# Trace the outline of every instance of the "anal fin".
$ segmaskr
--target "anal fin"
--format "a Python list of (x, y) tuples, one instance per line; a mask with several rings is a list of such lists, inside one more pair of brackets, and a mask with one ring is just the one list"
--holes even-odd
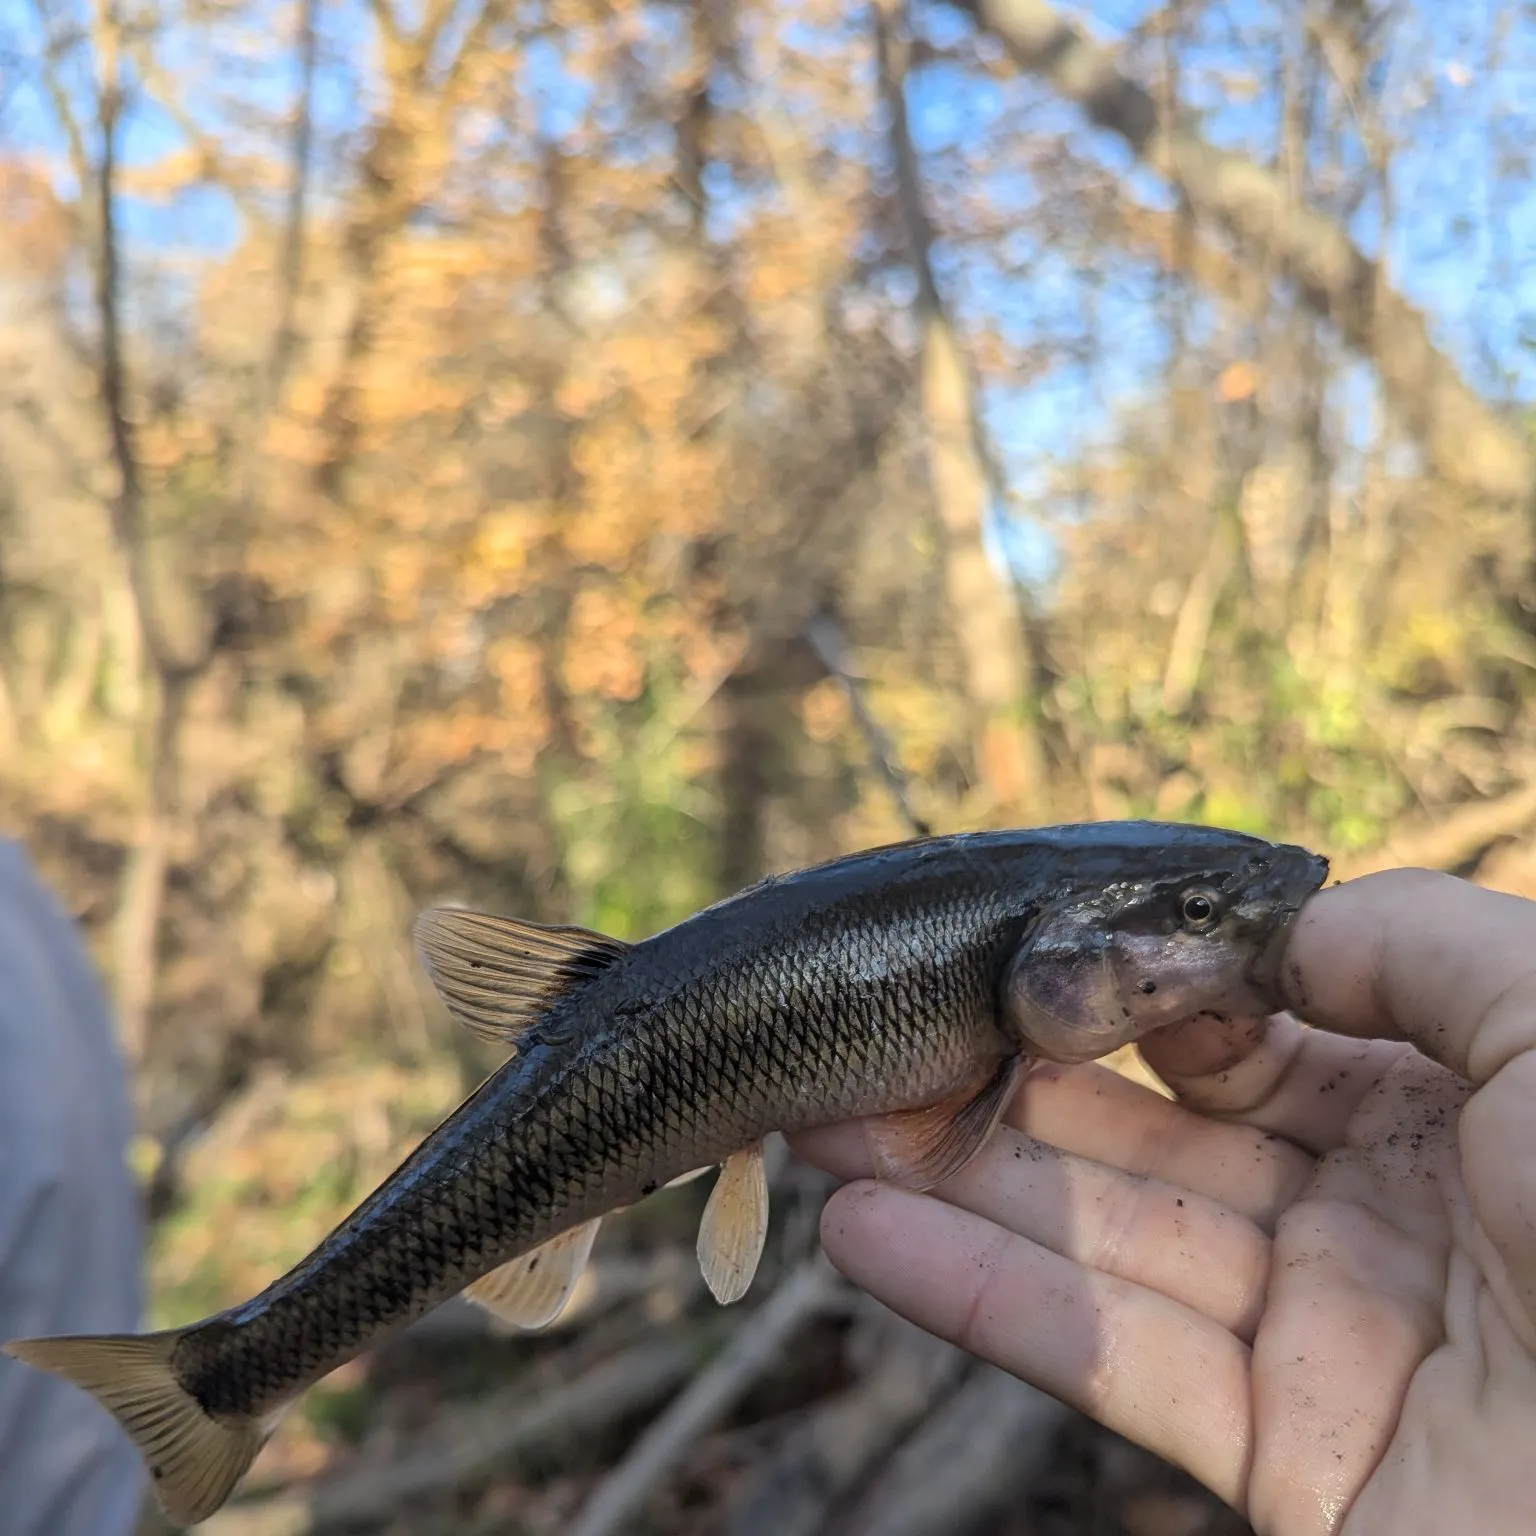
[(865, 1119), (865, 1133), (878, 1179), (918, 1191), (930, 1189), (959, 1173), (986, 1144), (1012, 1094), (1022, 1066), (1021, 1057), (1006, 1057), (995, 1069), (931, 1106)]
[(462, 1295), (510, 1325), (529, 1332), (551, 1325), (566, 1307), (586, 1265), (602, 1218), (596, 1218), (562, 1233), (537, 1248), (485, 1274), (465, 1288)]
[(698, 1257), (705, 1281), (716, 1300), (723, 1305), (734, 1303), (745, 1295), (758, 1267), (765, 1241), (769, 1216), (769, 1198), (762, 1143), (730, 1155), (722, 1167), (701, 1219), (697, 1244)]

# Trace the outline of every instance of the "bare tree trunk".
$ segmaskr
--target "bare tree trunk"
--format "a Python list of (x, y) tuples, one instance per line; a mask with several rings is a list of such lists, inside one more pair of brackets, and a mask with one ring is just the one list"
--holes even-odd
[(722, 807), (717, 867), (720, 889), (727, 894), (742, 889), (765, 874), (767, 863), (766, 815), (771, 795), (778, 749), (771, 716), (773, 687), (764, 664), (745, 663), (724, 682), (716, 696), (720, 713), (720, 766), (717, 779)]
[(407, 135), (392, 118), (380, 124), (363, 165), (363, 205), (352, 220), (343, 243), (351, 282), (350, 311), (339, 361), (321, 409), (320, 426), (324, 449), (315, 470), (315, 484), (328, 496), (341, 501), (343, 480), (355, 457), (361, 434), (361, 388), (377, 339), (385, 303), (379, 276), (389, 238), (405, 221), (411, 201), (396, 194), (397, 181), (406, 174), (402, 163), (411, 153)]
[(236, 476), (241, 523), (250, 523), (263, 494), (268, 457), (266, 439), (273, 418), (281, 407), (289, 372), (299, 347), (298, 308), (304, 280), (312, 158), (314, 85), (318, 53), (317, 14), (319, 0), (302, 0), (297, 26), (300, 79), (292, 129), (287, 198), (275, 273), (277, 317), (258, 387), (254, 416), (246, 431)]
[(157, 681), (148, 704), (146, 751), (147, 790), (135, 840), (124, 871), (114, 932), (114, 976), (121, 1037), (127, 1058), (136, 1063), (142, 1057), (156, 981), (160, 927), (174, 821), (177, 811), (180, 728), (190, 687), (206, 662), (206, 651), (193, 658), (172, 638), (149, 553), (139, 463), (129, 406), (121, 320), (121, 262), (116, 220), (116, 138), (122, 103), (119, 20), (110, 5), (101, 14), (97, 43), (100, 66), (99, 109), (102, 150), (97, 176), (98, 212), (97, 308), (100, 331), (100, 394), (119, 484), (110, 505), (114, 534), (126, 566), (145, 648)]
[(842, 688), (874, 769), (885, 783), (906, 827), (913, 837), (931, 836), (931, 827), (914, 810), (911, 781), (901, 763), (896, 748), (876, 718), (849, 663), (840, 628), (831, 616), (823, 614), (814, 617), (806, 627), (806, 638), (830, 675), (838, 681)]
[(1165, 664), (1162, 686), (1162, 707), (1171, 715), (1182, 715), (1190, 709), (1200, 680), (1216, 610), (1236, 561), (1236, 537), (1232, 518), (1218, 506), (1204, 558), (1189, 583), (1179, 609)]
[(1522, 434), (1470, 389), (1454, 363), (1434, 346), (1422, 314), (1377, 279), (1376, 267), (1331, 218), (1291, 200), (1279, 176), (1243, 157), (1214, 147), (1171, 120), (1152, 94), (1120, 73), (1112, 56), (1043, 0), (952, 0), (1001, 38), (1020, 67), (1047, 78), (1060, 94), (1082, 107), (1092, 122), (1121, 136), (1142, 161), (1175, 183), (1197, 213), (1214, 221), (1254, 260), (1270, 260), (1298, 286), (1308, 303), (1334, 321), (1350, 344), (1375, 363), (1384, 391), (1441, 476), (1473, 493), (1504, 504), (1528, 504), (1536, 486), (1536, 467)]
[(879, 0), (873, 12), (881, 94), (889, 116), (890, 147), (896, 170), (901, 208), (918, 288), (917, 307), (922, 329), (921, 393), (930, 477), (944, 539), (947, 594), (964, 661), (968, 694), (976, 717), (973, 737), (974, 768), (1004, 805), (1021, 807), (1038, 816), (1045, 810), (1045, 776), (1040, 741), (1028, 713), (1031, 678), (1023, 621), (1013, 594), (986, 550), (985, 531), (992, 484), (976, 390), (959, 340), (937, 287), (930, 256), (934, 235), (926, 212), (905, 103), (908, 45), (901, 36), (902, 0)]
[(163, 677), (149, 704), (151, 741), (148, 780), (148, 802), (141, 813), (135, 840), (125, 863), (113, 931), (113, 973), (120, 1034), (124, 1051), (131, 1064), (141, 1061), (147, 1045), (149, 1016), (158, 979), (159, 941), (177, 800), (178, 750), (188, 682), (179, 678), (168, 683)]

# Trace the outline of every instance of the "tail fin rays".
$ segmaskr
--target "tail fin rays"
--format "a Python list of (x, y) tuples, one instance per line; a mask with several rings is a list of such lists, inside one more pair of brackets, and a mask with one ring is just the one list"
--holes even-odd
[(56, 1337), (12, 1341), (4, 1345), (6, 1352), (30, 1365), (56, 1373), (89, 1392), (112, 1413), (134, 1443), (151, 1470), (159, 1500), (172, 1519), (191, 1525), (209, 1516), (224, 1503), (271, 1433), (276, 1420), (218, 1419), (210, 1416), (176, 1379), (170, 1362), (181, 1334), (179, 1330), (151, 1334)]

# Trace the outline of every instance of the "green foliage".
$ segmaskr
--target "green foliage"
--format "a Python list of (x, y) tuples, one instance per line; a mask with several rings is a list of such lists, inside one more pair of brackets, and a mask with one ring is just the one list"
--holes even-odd
[(579, 767), (547, 770), (547, 800), (577, 921), (622, 938), (639, 939), (672, 924), (714, 897), (713, 835), (716, 807), (705, 772), (709, 742), (698, 729), (695, 702), (664, 674), (656, 678), (636, 703), (593, 714), (588, 725), (585, 760)]

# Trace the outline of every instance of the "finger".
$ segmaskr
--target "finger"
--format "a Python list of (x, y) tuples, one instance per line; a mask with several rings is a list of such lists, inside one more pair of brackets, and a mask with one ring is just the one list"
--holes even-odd
[[(1053, 1148), (1004, 1126), (965, 1170), (930, 1193), (1086, 1266), (1158, 1292), (1210, 1318), (1245, 1341), (1251, 1339), (1264, 1304), (1270, 1261), (1269, 1239), (1251, 1220), (1209, 1198)], [(867, 1176), (870, 1162), (857, 1135), (822, 1135), (812, 1143), (817, 1164), (844, 1179)]]
[(850, 1120), (831, 1125), (787, 1133), (785, 1138), (793, 1153), (804, 1160), (844, 1181), (874, 1177), (874, 1164), (862, 1120)]
[(1490, 1285), (1526, 1348), (1536, 1357), (1536, 1221), (1536, 1114), (1536, 1055), (1527, 1054), (1510, 1063), (1477, 1093), (1462, 1112), (1459, 1146), (1467, 1191), (1477, 1214), (1480, 1231), (1495, 1250), (1499, 1261), (1483, 1264)]
[(1378, 1080), (1413, 1047), (1403, 1042), (1358, 1039), (1304, 1027), (1289, 1014), (1265, 1019), (1218, 1020), (1207, 1016), (1149, 1035), (1139, 1043), (1144, 1059), (1187, 1108), (1274, 1132), (1318, 1155), (1342, 1144), (1351, 1118)]
[(1392, 872), (1343, 885), (1317, 895), (1301, 912), (1282, 972), (1294, 1005), (1319, 1022), (1354, 1033), (1390, 1035), (1396, 1029), (1429, 1056), (1480, 1087), (1460, 1116), (1459, 1143), (1466, 1184), (1479, 1220), (1473, 1240), (1490, 1242), (1499, 1261), (1488, 1265), (1489, 1282), (1528, 1336), (1536, 1323), (1536, 1240), (1531, 1237), (1531, 1211), (1536, 1208), (1536, 1174), (1530, 1108), (1536, 1073), (1536, 904), (1426, 872)]
[(1253, 1353), (1256, 1427), (1265, 1449), (1250, 1483), (1250, 1517), (1261, 1530), (1334, 1531), (1356, 1492), (1366, 1484), (1394, 1435), (1415, 1374), (1445, 1336), (1446, 1253), (1404, 1234), (1352, 1197), (1360, 1173), (1342, 1153), (1320, 1170), (1317, 1190), (1284, 1217), (1277, 1235), (1269, 1312)]
[(1211, 1319), (1246, 1342), (1251, 1339), (1264, 1305), (1270, 1259), (1270, 1240), (1252, 1221), (1212, 1199), (1059, 1150), (1004, 1126), (984, 1154), (934, 1194), (1084, 1266), (1159, 1293)]
[(1311, 1176), (1314, 1160), (1300, 1149), (1263, 1130), (1208, 1120), (1107, 1068), (1094, 1065), (1069, 1068), (1041, 1065), (1029, 1073), (1005, 1120), (1038, 1139), (1082, 1156), (1203, 1195), (1242, 1214), (1267, 1232)]
[(892, 1187), (859, 1182), (835, 1193), (823, 1213), (822, 1238), (827, 1254), (841, 1271), (907, 1319), (1011, 1372), (1188, 1471), (1233, 1505), (1241, 1507), (1252, 1438), (1248, 1348), (1224, 1328), (1164, 1296), (1085, 1267), (967, 1211)]
[[(1208, 1121), (1109, 1069), (1094, 1065), (1068, 1067), (1040, 1064), (1031, 1070), (1005, 1115), (1005, 1123), (1042, 1143), (1203, 1197), (1242, 1216), (1266, 1232), (1311, 1176), (1314, 1161), (1304, 1152), (1263, 1131)], [(874, 1169), (860, 1121), (793, 1134), (788, 1140), (799, 1155), (844, 1179), (872, 1176)]]
[(1309, 900), (1298, 917), (1281, 972), (1288, 1003), (1305, 1019), (1345, 1035), (1410, 1041), (1425, 1054), (1480, 1084), (1516, 1055), (1536, 1047), (1536, 903), (1482, 889), (1455, 878), (1426, 871), (1390, 871), (1332, 887)]

